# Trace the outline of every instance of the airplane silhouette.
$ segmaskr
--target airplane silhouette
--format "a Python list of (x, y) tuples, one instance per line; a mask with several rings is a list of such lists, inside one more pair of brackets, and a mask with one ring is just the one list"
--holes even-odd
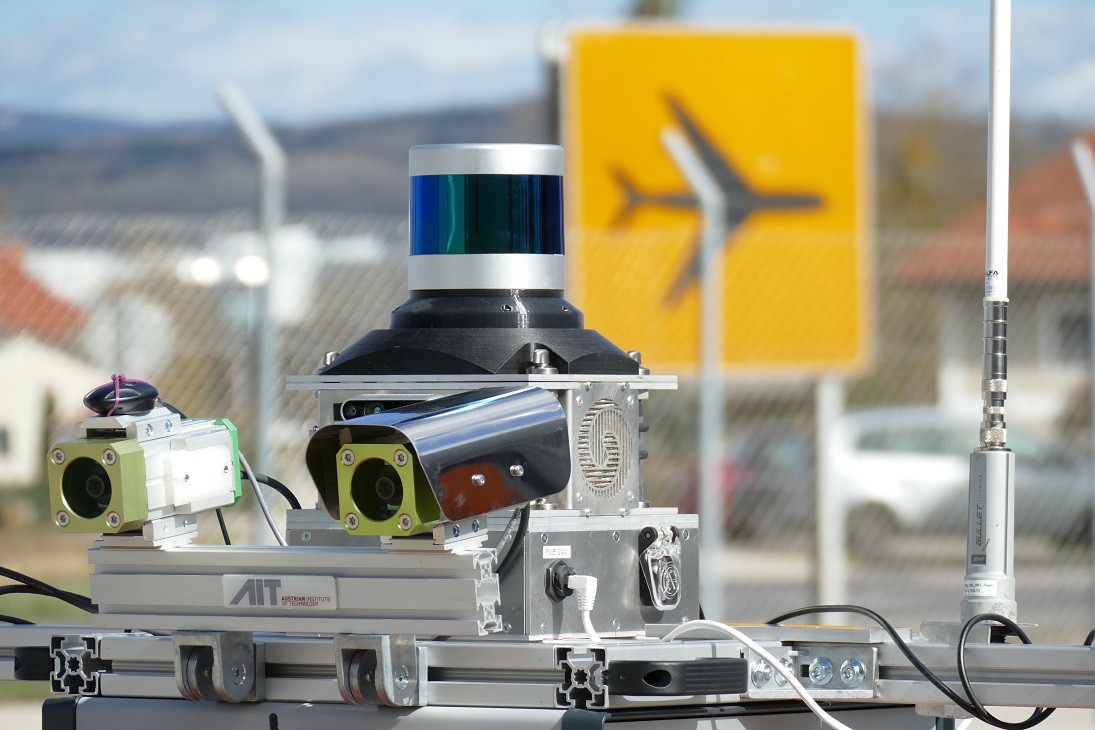
[[(715, 180), (725, 199), (725, 224), (728, 242), (740, 226), (755, 212), (765, 210), (817, 209), (823, 202), (818, 195), (799, 193), (760, 193), (752, 189), (736, 170), (728, 158), (716, 148), (678, 99), (666, 94), (665, 101), (706, 168)], [(694, 192), (666, 193), (652, 193), (641, 191), (626, 172), (617, 167), (609, 170), (625, 194), (625, 202), (614, 221), (615, 226), (624, 224), (640, 206), (685, 210), (699, 208), (699, 201)], [(676, 303), (691, 283), (699, 276), (701, 263), (700, 250), (701, 242), (697, 238), (690, 258), (666, 298), (667, 303)]]

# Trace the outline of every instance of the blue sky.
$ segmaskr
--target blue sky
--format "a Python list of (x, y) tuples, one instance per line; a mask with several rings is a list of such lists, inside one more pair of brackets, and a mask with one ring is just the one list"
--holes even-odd
[[(370, 0), (144, 0), (0, 0), (0, 108), (72, 112), (153, 122), (222, 118), (212, 91), (225, 80), (235, 80), (264, 116), (277, 121), (302, 124), (462, 104), (489, 103), (533, 95), (543, 87), (538, 41), (545, 24), (605, 24), (619, 19), (631, 2), (623, 0), (401, 0), (393, 3)], [(985, 107), (990, 0), (684, 0), (684, 21), (705, 26), (852, 28), (865, 40), (874, 98), (885, 104), (916, 104), (933, 97), (975, 111)], [(1062, 116), (1084, 123), (1095, 123), (1095, 3), (1091, 0), (1014, 0), (1014, 107), (1024, 113)]]

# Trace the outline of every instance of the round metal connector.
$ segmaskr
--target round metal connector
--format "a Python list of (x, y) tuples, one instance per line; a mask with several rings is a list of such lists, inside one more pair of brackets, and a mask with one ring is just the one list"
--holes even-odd
[(841, 680), (847, 687), (852, 688), (858, 687), (864, 680), (866, 672), (866, 667), (859, 659), (849, 659), (842, 663), (840, 670), (840, 676)]
[(818, 686), (825, 686), (831, 681), (834, 675), (834, 669), (830, 660), (824, 657), (820, 657), (813, 660), (809, 666), (808, 674), (811, 681)]
[(763, 688), (766, 684), (772, 680), (774, 672), (771, 666), (765, 661), (758, 659), (753, 664), (751, 670), (751, 682), (758, 689)]

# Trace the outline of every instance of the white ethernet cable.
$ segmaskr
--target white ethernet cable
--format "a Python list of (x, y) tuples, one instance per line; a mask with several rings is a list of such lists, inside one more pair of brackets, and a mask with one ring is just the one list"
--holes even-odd
[(584, 628), (590, 641), (600, 642), (601, 638), (592, 625), (591, 614), (595, 601), (597, 589), (597, 579), (593, 576), (573, 574), (567, 578), (567, 586), (577, 594), (578, 606)]

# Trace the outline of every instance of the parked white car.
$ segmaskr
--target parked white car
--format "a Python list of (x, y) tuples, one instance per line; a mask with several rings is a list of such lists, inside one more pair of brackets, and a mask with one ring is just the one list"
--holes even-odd
[[(933, 407), (902, 407), (851, 412), (841, 420), (832, 436), (831, 456), (835, 482), (846, 507), (848, 537), (854, 546), (866, 547), (896, 531), (957, 532), (966, 529), (970, 453), (979, 443), (979, 413), (958, 413)], [(788, 527), (811, 530), (816, 483), (813, 435), (795, 429), (770, 427), (739, 443), (735, 453), (751, 457), (732, 459), (730, 473), (737, 478), (730, 491), (728, 522), (730, 534), (744, 537), (775, 532), (785, 535)], [(1017, 533), (1045, 535), (1062, 543), (1090, 540), (1092, 507), (1095, 496), (1088, 465), (1081, 459), (1030, 436), (1009, 423), (1008, 446), (1016, 452)]]

